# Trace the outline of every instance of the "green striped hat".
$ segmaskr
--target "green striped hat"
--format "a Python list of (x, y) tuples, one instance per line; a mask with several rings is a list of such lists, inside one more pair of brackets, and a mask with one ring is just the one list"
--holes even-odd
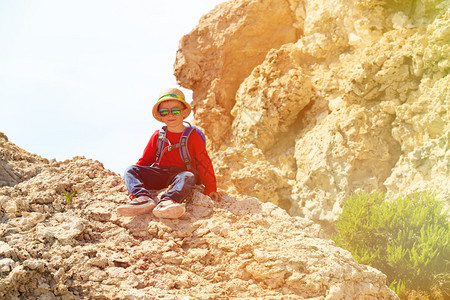
[(159, 96), (157, 101), (153, 107), (152, 112), (155, 119), (161, 122), (162, 122), (162, 120), (158, 110), (160, 104), (166, 101), (171, 100), (176, 100), (184, 104), (187, 110), (188, 110), (188, 114), (186, 115), (189, 115), (192, 109), (190, 104), (186, 101), (183, 92), (178, 89), (174, 88), (169, 88), (160, 92)]

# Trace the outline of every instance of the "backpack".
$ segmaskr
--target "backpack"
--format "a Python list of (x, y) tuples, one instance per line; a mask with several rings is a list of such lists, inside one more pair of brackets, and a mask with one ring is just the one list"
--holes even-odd
[[(190, 134), (195, 130), (199, 134), (202, 139), (205, 146), (206, 146), (206, 139), (202, 131), (198, 128), (188, 123), (189, 125), (183, 132), (181, 137), (179, 143), (175, 144), (171, 144), (169, 140), (166, 137), (167, 130), (167, 126), (163, 126), (159, 132), (157, 141), (156, 160), (153, 165), (159, 165), (163, 155), (167, 150), (171, 151), (173, 149), (179, 148), (180, 154), (181, 157), (186, 166), (187, 170), (192, 171), (190, 172), (199, 173), (191, 167), (191, 158), (188, 149), (187, 145)], [(169, 145), (164, 148), (165, 142)]]

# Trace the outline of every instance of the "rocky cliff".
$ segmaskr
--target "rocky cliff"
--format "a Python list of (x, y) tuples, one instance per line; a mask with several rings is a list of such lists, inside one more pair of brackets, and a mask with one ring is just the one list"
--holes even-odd
[(199, 25), (181, 40), (175, 64), (175, 74), (180, 85), (193, 90), (196, 123), (206, 131), (221, 188), (234, 195), (252, 195), (266, 202), (272, 202), (286, 209), (292, 215), (302, 216), (319, 221), (334, 221), (341, 210), (342, 201), (353, 192), (379, 190), (391, 196), (414, 191), (435, 190), (445, 199), (450, 199), (450, 16), (449, 1), (431, 0), (368, 1), (364, 0), (233, 0), (218, 6), (200, 20)]
[[(22, 150), (7, 140), (6, 135), (0, 134), (0, 211), (0, 299), (231, 299), (235, 298), (296, 299), (397, 299), (396, 295), (386, 287), (385, 275), (375, 269), (356, 263), (349, 252), (335, 246), (333, 242), (324, 238), (320, 227), (307, 219), (289, 216), (285, 211), (271, 203), (263, 203), (254, 197), (238, 201), (224, 194), (221, 202), (215, 202), (201, 193), (200, 187), (188, 198), (186, 214), (180, 220), (165, 220), (146, 215), (133, 218), (119, 217), (114, 210), (122, 203), (127, 202), (127, 193), (122, 177), (104, 168), (100, 162), (79, 157), (63, 162), (46, 160)], [(71, 200), (65, 196), (76, 188), (77, 192)]]

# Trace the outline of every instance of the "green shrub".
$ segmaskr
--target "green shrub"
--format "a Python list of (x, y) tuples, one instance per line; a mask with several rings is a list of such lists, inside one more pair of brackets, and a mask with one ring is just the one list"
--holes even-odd
[(355, 194), (348, 198), (343, 205), (343, 211), (335, 224), (337, 233), (333, 238), (338, 246), (349, 250), (358, 262), (372, 266), (386, 274), (389, 286), (403, 298), (409, 298), (410, 291), (421, 291), (436, 299), (448, 299), (450, 292), (449, 270), (450, 264), (450, 233), (447, 212), (443, 210), (443, 203), (436, 199), (435, 194), (429, 193), (416, 194), (399, 198), (389, 201), (385, 201), (385, 195), (379, 192), (375, 192), (370, 194), (364, 193)]
[(72, 204), (72, 200), (76, 193), (77, 193), (77, 188), (75, 187), (73, 187), (68, 191), (63, 192), (65, 193), (65, 199), (64, 199), (66, 203), (66, 204), (70, 205)]

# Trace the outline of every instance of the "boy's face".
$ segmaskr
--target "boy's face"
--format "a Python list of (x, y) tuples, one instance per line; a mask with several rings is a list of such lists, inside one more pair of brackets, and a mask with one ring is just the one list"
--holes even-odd
[[(161, 120), (169, 127), (177, 127), (182, 125), (183, 124), (183, 120), (187, 117), (187, 111), (184, 104), (176, 100), (169, 100), (164, 102), (159, 105), (159, 112), (162, 109), (168, 110), (169, 113), (167, 115), (163, 116), (160, 115)], [(180, 115), (173, 114), (178, 110), (175, 108), (179, 108), (181, 111)]]

